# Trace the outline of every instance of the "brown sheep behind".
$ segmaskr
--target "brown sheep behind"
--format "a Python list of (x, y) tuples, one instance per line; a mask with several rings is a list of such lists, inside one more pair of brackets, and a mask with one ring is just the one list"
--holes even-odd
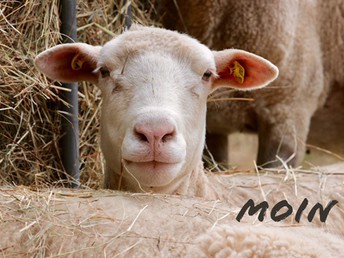
[(227, 1), (223, 0), (213, 1), (176, 1), (163, 1), (157, 13), (164, 14), (162, 22), (165, 27), (186, 32), (214, 49), (235, 48), (243, 49), (263, 56), (278, 66), (280, 70), (280, 77), (267, 88), (252, 92), (241, 92), (224, 90), (215, 92), (214, 98), (231, 98), (236, 97), (251, 98), (255, 101), (224, 101), (210, 102), (208, 106), (207, 125), (208, 132), (207, 143), (216, 160), (222, 162), (227, 162), (227, 135), (236, 131), (259, 133), (258, 164), (273, 167), (279, 164), (276, 160), (276, 155), (295, 167), (303, 160), (307, 138), (309, 143), (342, 154), (344, 147), (344, 96), (343, 92), (344, 76), (343, 66), (344, 62), (344, 2), (340, 0), (330, 1), (323, 0), (313, 1), (281, 1), (277, 0), (247, 1)]

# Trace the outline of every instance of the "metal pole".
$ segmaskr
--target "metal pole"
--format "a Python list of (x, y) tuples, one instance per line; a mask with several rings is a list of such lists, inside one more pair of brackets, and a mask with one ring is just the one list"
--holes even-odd
[(132, 9), (131, 0), (126, 0), (124, 0), (124, 5), (126, 5), (128, 1), (129, 1), (129, 6), (128, 4), (127, 12), (125, 18), (125, 29), (130, 29), (132, 22)]
[[(79, 138), (78, 115), (78, 83), (64, 83), (63, 86), (71, 91), (61, 91), (61, 98), (65, 100), (69, 105), (67, 106), (63, 104), (61, 106), (61, 110), (63, 114), (61, 123), (62, 137), (60, 141), (61, 155), (63, 165), (66, 172), (73, 180), (69, 186), (75, 188), (79, 187), (79, 180), (80, 176), (79, 169)], [(60, 13), (61, 25), (60, 32), (62, 36), (63, 43), (68, 43), (75, 42), (77, 39), (76, 5), (76, 0), (60, 0)]]

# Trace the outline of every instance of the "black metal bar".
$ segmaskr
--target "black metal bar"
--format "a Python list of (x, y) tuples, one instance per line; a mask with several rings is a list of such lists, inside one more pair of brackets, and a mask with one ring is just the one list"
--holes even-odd
[[(63, 165), (66, 172), (73, 180), (69, 186), (75, 188), (79, 187), (79, 180), (80, 176), (79, 169), (79, 138), (78, 115), (78, 83), (64, 83), (63, 86), (71, 91), (61, 91), (61, 98), (65, 100), (69, 105), (67, 106), (61, 103), (61, 110), (63, 114), (61, 123), (62, 137), (60, 141), (61, 155)], [(60, 0), (60, 13), (61, 25), (60, 32), (62, 36), (63, 43), (68, 43), (75, 42), (77, 39), (76, 5), (76, 0)]]
[(124, 5), (126, 5), (128, 1), (130, 1), (129, 5), (128, 6), (125, 18), (125, 29), (129, 30), (132, 24), (132, 9), (131, 0), (125, 0), (123, 1)]

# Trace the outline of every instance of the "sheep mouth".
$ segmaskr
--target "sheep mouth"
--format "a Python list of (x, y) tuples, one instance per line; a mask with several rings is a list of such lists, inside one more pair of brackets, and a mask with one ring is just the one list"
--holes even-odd
[(164, 162), (154, 160), (146, 161), (138, 162), (140, 161), (134, 161), (124, 160), (123, 164), (126, 172), (123, 176), (130, 180), (134, 177), (136, 182), (139, 182), (140, 186), (155, 187), (162, 187), (167, 185), (171, 183), (177, 177), (181, 170), (184, 162), (169, 162), (164, 160)]
[(125, 160), (126, 165), (132, 166), (136, 166), (142, 168), (148, 169), (149, 168), (153, 170), (160, 170), (164, 168), (170, 167), (178, 164), (179, 163), (171, 162), (163, 162), (154, 160), (150, 161), (139, 162), (127, 160)]

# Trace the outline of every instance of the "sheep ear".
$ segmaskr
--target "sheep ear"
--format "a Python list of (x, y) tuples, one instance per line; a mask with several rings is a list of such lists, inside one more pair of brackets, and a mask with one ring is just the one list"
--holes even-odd
[(36, 67), (49, 78), (63, 82), (68, 82), (89, 81), (96, 82), (98, 78), (94, 71), (96, 67), (101, 47), (99, 46), (93, 46), (82, 43), (72, 43), (70, 44), (62, 44), (51, 48), (41, 53), (36, 57), (35, 62)]
[(264, 87), (277, 78), (279, 72), (277, 67), (267, 60), (259, 56), (245, 51), (232, 49), (220, 51), (213, 51), (218, 76), (214, 82), (214, 88), (221, 87), (230, 87), (243, 90), (250, 90)]

